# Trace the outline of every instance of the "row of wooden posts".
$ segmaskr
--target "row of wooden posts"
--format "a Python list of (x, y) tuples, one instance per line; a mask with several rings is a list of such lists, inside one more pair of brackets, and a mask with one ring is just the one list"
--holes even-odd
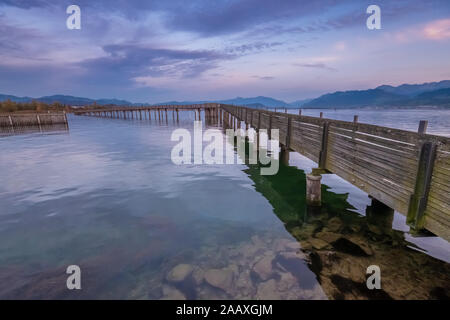
[(20, 113), (0, 114), (0, 132), (5, 133), (20, 133), (34, 128), (38, 131), (46, 131), (54, 126), (58, 126), (62, 128), (68, 129), (68, 123), (67, 116), (65, 112), (57, 113)]
[(173, 122), (179, 122), (180, 118), (179, 111), (190, 111), (194, 113), (194, 120), (202, 120), (202, 109), (204, 112), (204, 118), (207, 123), (216, 121), (219, 124), (221, 114), (220, 109), (216, 107), (194, 108), (183, 108), (182, 106), (178, 108), (154, 108), (141, 108), (137, 109), (127, 108), (104, 110), (88, 110), (74, 113), (77, 115), (81, 115), (106, 118), (121, 119), (152, 120), (164, 121), (167, 122), (171, 116)]

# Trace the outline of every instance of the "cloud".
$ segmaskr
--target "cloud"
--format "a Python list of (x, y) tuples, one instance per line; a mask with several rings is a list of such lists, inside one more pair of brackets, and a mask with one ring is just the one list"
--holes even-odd
[(423, 34), (427, 39), (434, 40), (439, 40), (450, 39), (450, 19), (443, 19), (441, 20), (437, 20), (427, 24), (424, 28), (423, 30)]
[(238, 46), (230, 47), (225, 48), (225, 52), (233, 54), (235, 53), (238, 54), (242, 54), (259, 52), (263, 51), (267, 49), (271, 49), (275, 47), (283, 45), (283, 43), (281, 42), (254, 42), (256, 43), (243, 44)]
[(166, 76), (181, 78), (194, 78), (199, 76), (206, 71), (215, 68), (220, 61), (234, 59), (233, 55), (207, 50), (177, 50), (146, 47), (124, 44), (118, 45), (109, 45), (102, 47), (107, 56), (82, 61), (79, 65), (89, 71), (89, 73), (96, 76), (100, 75), (106, 78), (117, 76), (124, 77), (129, 79), (137, 77), (149, 76), (156, 77)]
[(311, 68), (321, 69), (333, 71), (337, 71), (337, 69), (330, 67), (323, 63), (294, 63), (293, 65), (298, 67)]
[(253, 76), (253, 78), (256, 78), (262, 80), (273, 80), (276, 78), (272, 76)]

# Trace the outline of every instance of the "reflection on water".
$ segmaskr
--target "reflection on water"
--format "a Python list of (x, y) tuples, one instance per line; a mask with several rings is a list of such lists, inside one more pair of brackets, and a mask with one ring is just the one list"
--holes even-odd
[[(175, 166), (170, 160), (170, 152), (174, 143), (169, 140), (174, 126), (171, 122), (139, 121), (70, 117), (70, 133), (66, 135), (28, 135), (0, 138), (0, 204), (0, 298), (47, 299), (109, 298), (118, 299), (349, 299), (383, 298), (404, 299), (425, 298), (444, 298), (449, 296), (449, 263), (432, 257), (406, 239), (411, 236), (402, 231), (392, 229), (392, 214), (370, 205), (364, 215), (359, 214), (348, 200), (348, 194), (331, 192), (327, 186), (323, 185), (323, 207), (317, 210), (310, 210), (305, 205), (305, 172), (295, 167), (281, 166), (276, 176), (261, 176), (258, 165), (197, 165)], [(382, 291), (369, 291), (365, 285), (365, 270), (371, 264), (379, 265), (382, 273)], [(78, 264), (82, 271), (82, 291), (66, 290), (66, 266)], [(193, 114), (183, 114), (179, 126), (192, 128)]]

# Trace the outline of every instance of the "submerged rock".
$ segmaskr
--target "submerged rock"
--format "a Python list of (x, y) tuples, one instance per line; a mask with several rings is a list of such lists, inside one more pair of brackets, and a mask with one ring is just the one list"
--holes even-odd
[(316, 238), (311, 238), (313, 239), (309, 239), (309, 243), (311, 244), (314, 249), (319, 250), (320, 250), (328, 246), (329, 244), (326, 242), (320, 239)]
[(163, 293), (161, 300), (186, 300), (186, 298), (184, 294), (180, 291), (173, 287), (164, 285), (162, 289)]
[(297, 278), (292, 275), (292, 273), (288, 272), (283, 272), (280, 274), (280, 278), (278, 282), (277, 283), (277, 289), (282, 292), (284, 292), (290, 289), (296, 285), (298, 280)]
[(332, 243), (333, 247), (337, 250), (341, 252), (342, 252), (356, 256), (369, 256), (373, 255), (373, 252), (369, 245), (361, 239), (355, 238), (350, 239), (345, 237), (342, 237)]
[(186, 264), (180, 264), (176, 266), (167, 274), (166, 279), (170, 282), (180, 282), (185, 280), (192, 273), (193, 269), (192, 265)]
[(316, 237), (322, 240), (328, 242), (326, 243), (331, 243), (337, 240), (342, 236), (338, 234), (333, 232), (323, 231), (316, 234)]
[(275, 280), (274, 279), (270, 279), (270, 280), (260, 283), (257, 290), (256, 298), (259, 300), (280, 300), (281, 296), (277, 289), (277, 284)]
[(234, 274), (232, 270), (225, 268), (223, 269), (210, 269), (206, 271), (204, 277), (206, 282), (212, 286), (221, 289), (226, 292), (229, 293), (233, 290), (232, 289)]
[(341, 220), (337, 217), (334, 217), (328, 221), (327, 227), (330, 231), (334, 232), (338, 232), (342, 227), (343, 224)]
[(272, 266), (273, 256), (265, 256), (259, 260), (253, 267), (252, 271), (257, 274), (260, 279), (264, 281), (270, 278), (272, 274)]

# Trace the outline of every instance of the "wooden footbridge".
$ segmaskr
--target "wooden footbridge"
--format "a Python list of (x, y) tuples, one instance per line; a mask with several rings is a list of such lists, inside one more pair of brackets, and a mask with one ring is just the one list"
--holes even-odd
[(298, 152), (317, 163), (322, 172), (334, 173), (361, 189), (377, 200), (407, 216), (407, 223), (417, 230), (426, 229), (449, 241), (450, 233), (450, 138), (426, 134), (427, 121), (421, 121), (418, 132), (414, 132), (374, 125), (359, 123), (357, 116), (350, 122), (329, 119), (312, 117), (295, 114), (228, 105), (210, 103), (201, 105), (156, 106), (135, 108), (127, 107), (92, 110), (80, 110), (74, 114), (129, 119), (151, 119), (153, 114), (154, 119), (168, 118), (172, 112), (172, 118), (178, 120), (178, 111), (183, 110), (194, 111), (200, 120), (200, 112), (204, 110), (206, 118), (214, 118), (221, 124), (236, 128), (240, 127), (242, 121), (257, 130), (264, 129), (279, 129), (280, 142), (284, 148)]

